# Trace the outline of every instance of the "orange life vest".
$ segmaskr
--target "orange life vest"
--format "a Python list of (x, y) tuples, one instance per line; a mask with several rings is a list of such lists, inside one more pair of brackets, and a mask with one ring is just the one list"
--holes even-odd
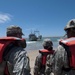
[(60, 44), (63, 45), (63, 46), (65, 49), (66, 50), (69, 62), (69, 64), (70, 68), (74, 68), (75, 70), (75, 37), (71, 37), (73, 38), (70, 38), (60, 41)]
[[(24, 40), (19, 38), (13, 37), (2, 37), (4, 38), (0, 38), (0, 64), (3, 60), (3, 54), (6, 49), (10, 44), (14, 44), (18, 41), (19, 41), (23, 40), (22, 41)], [(9, 72), (8, 74), (7, 69), (5, 69), (5, 75), (9, 75)], [(7, 68), (7, 67), (6, 66), (6, 68)]]
[(43, 54), (42, 55), (42, 65), (45, 65), (46, 63), (46, 58), (48, 54), (53, 54), (54, 52), (54, 50), (53, 50), (41, 49), (43, 50), (39, 50), (39, 53)]

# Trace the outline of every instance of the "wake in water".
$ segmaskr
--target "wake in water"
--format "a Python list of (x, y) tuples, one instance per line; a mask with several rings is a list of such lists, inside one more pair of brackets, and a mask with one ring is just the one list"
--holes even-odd
[(28, 44), (35, 43), (37, 42), (35, 41), (27, 41), (26, 43)]

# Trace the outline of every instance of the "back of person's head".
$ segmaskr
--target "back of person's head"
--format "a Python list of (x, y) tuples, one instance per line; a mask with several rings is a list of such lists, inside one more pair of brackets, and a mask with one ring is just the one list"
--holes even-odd
[(67, 24), (65, 28), (64, 29), (66, 32), (69, 38), (70, 37), (75, 37), (75, 19), (71, 19)]
[(6, 31), (7, 36), (19, 37), (17, 35), (17, 34), (21, 36), (24, 35), (21, 28), (18, 26), (12, 25), (7, 28), (7, 33)]
[(52, 39), (44, 39), (43, 44), (44, 49), (51, 50), (53, 49), (53, 44), (51, 40)]
[(21, 37), (23, 36), (21, 35), (24, 35), (21, 28), (18, 26), (12, 25), (8, 27), (7, 30), (6, 35), (7, 33), (7, 37), (15, 37), (22, 38), (21, 40), (22, 41), (17, 41), (16, 43), (20, 46), (24, 48), (26, 47), (26, 40)]

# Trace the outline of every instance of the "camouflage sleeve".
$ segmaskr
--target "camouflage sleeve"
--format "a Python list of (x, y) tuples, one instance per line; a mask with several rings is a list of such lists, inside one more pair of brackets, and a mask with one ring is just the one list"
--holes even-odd
[(54, 66), (53, 64), (54, 69), (53, 67), (54, 71), (53, 69), (54, 75), (62, 75), (63, 73), (62, 67), (65, 66), (67, 66), (68, 61), (67, 60), (67, 54), (64, 48), (65, 47), (63, 47), (60, 45), (59, 45), (55, 53), (54, 58)]
[(40, 74), (41, 62), (42, 55), (40, 53), (36, 58), (34, 68), (34, 75), (39, 75)]
[(54, 55), (50, 54), (47, 56), (46, 66), (45, 73), (46, 75), (50, 75), (50, 74), (52, 71), (53, 59), (54, 61), (53, 56)]
[(30, 75), (30, 70), (29, 59), (27, 55), (27, 52), (22, 48), (14, 48), (13, 47), (14, 51), (12, 51), (11, 55), (10, 55), (8, 64), (8, 68), (10, 75)]

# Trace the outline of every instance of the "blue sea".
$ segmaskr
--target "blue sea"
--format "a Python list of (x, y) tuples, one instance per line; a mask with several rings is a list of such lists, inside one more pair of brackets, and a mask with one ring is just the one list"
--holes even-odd
[(41, 41), (28, 41), (28, 39), (26, 39), (27, 47), (25, 49), (26, 51), (37, 50), (42, 49), (43, 48), (42, 44), (44, 39), (48, 38), (52, 40), (53, 44), (53, 48), (56, 49), (58, 45), (59, 41), (61, 38), (62, 37), (43, 37)]

